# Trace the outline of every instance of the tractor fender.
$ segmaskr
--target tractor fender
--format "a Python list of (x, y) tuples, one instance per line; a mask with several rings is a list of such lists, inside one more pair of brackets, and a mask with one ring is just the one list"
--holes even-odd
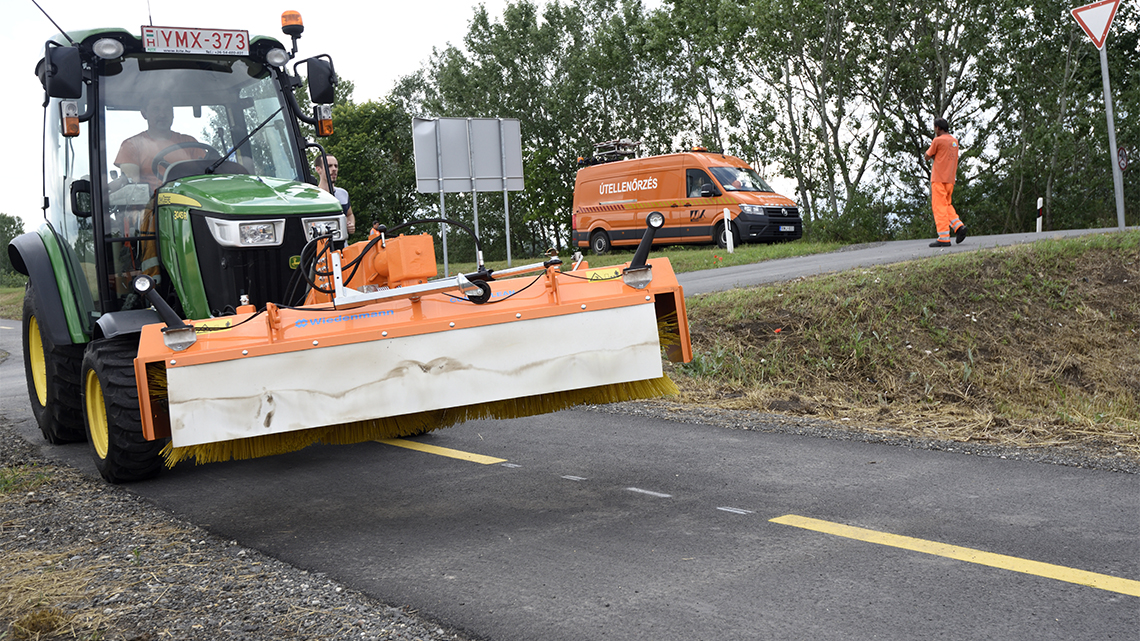
[(10, 261), (14, 269), (27, 276), (33, 285), (36, 307), (39, 312), (37, 319), (42, 331), (46, 331), (54, 345), (68, 345), (74, 343), (69, 330), (62, 300), (51, 261), (41, 235), (35, 232), (27, 232), (11, 240), (7, 248)]
[(157, 311), (149, 309), (128, 310), (103, 314), (96, 321), (96, 333), (98, 338), (114, 338), (114, 337), (140, 333), (143, 326), (163, 322)]

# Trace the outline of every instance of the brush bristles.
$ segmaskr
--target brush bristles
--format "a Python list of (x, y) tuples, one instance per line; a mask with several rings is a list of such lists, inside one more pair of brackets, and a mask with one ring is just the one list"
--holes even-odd
[(602, 404), (679, 394), (678, 388), (667, 376), (654, 379), (593, 387), (473, 405), (260, 436), (177, 448), (168, 443), (162, 452), (168, 468), (184, 460), (194, 459), (198, 464), (255, 458), (293, 452), (318, 443), (342, 445), (416, 435), (471, 420), (517, 418), (548, 413), (583, 404)]

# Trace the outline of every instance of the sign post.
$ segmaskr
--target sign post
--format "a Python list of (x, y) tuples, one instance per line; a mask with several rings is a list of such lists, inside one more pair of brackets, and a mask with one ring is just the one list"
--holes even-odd
[[(471, 193), (473, 208), (474, 233), (479, 237), (478, 196), (479, 192), (502, 191), (504, 195), (504, 213), (506, 230), (508, 266), (510, 266), (510, 241), (508, 192), (524, 190), (520, 121), (512, 118), (443, 118), (431, 119), (414, 117), (412, 121), (414, 154), (417, 188), (420, 193), (440, 193), (440, 218), (445, 218), (444, 193)], [(447, 224), (442, 224), (445, 275), (448, 270), (447, 245)], [(482, 254), (477, 252), (476, 263), (483, 265)]]
[(1118, 155), (1115, 133), (1113, 110), (1107, 56), (1105, 45), (1108, 33), (1119, 6), (1120, 0), (1100, 0), (1100, 1), (1072, 9), (1071, 13), (1081, 27), (1099, 50), (1102, 74), (1110, 152), (1112, 165), (1118, 224), (1119, 229), (1125, 228), (1123, 189), (1123, 180)]

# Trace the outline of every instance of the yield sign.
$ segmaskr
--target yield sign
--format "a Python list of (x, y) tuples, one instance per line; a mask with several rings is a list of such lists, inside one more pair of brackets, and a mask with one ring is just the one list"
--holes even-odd
[(1085, 32), (1092, 40), (1097, 49), (1103, 49), (1107, 35), (1121, 0), (1102, 0), (1093, 3), (1072, 9), (1071, 13)]

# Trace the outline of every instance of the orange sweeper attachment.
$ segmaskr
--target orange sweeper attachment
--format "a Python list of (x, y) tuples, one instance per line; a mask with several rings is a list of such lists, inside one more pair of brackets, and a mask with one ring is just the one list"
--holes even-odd
[(162, 453), (168, 466), (190, 458), (200, 463), (257, 457), (297, 450), (317, 442), (342, 444), (415, 435), (475, 418), (512, 418), (549, 412), (579, 404), (612, 402), (674, 394), (677, 387), (663, 374), (662, 357), (685, 363), (692, 358), (682, 289), (667, 259), (646, 259), (653, 236), (665, 219), (657, 211), (648, 216), (645, 236), (633, 260), (623, 266), (592, 269), (581, 263), (566, 271), (558, 258), (526, 266), (438, 278), (431, 235), (390, 235), (404, 227), (373, 231), (368, 240), (334, 250), (334, 229), (310, 242), (295, 273), (297, 291), (309, 290), (303, 306), (240, 306), (234, 315), (195, 321), (181, 321), (141, 275), (133, 286), (154, 305), (167, 323), (144, 326), (134, 366), (144, 435), (147, 440), (171, 439)]

